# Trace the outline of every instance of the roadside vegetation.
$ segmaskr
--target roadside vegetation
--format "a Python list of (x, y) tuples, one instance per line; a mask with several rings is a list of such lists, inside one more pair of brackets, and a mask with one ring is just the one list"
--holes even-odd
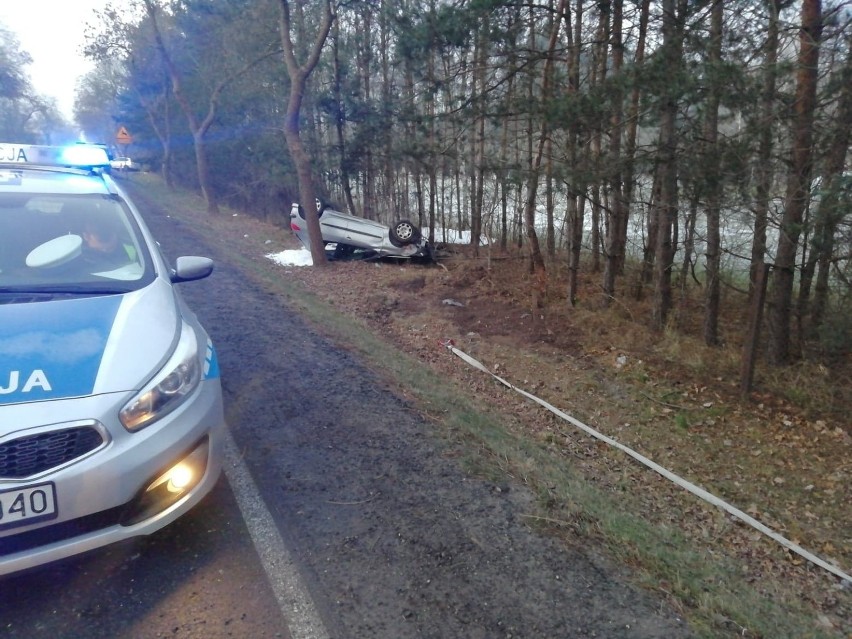
[[(456, 455), (473, 472), (508, 490), (521, 483), (537, 495), (536, 509), (520, 514), (531, 526), (624, 565), (626, 577), (676, 605), (701, 637), (847, 638), (852, 630), (852, 587), (718, 509), (699, 500), (618, 451), (595, 440), (452, 355), (440, 342), (447, 339), (507, 380), (725, 500), (811, 552), (847, 571), (852, 565), (852, 541), (849, 509), (852, 441), (847, 414), (852, 377), (848, 365), (828, 372), (816, 364), (758, 369), (756, 391), (744, 402), (739, 392), (739, 342), (711, 348), (675, 329), (659, 333), (641, 323), (642, 307), (626, 303), (607, 309), (583, 302), (569, 314), (556, 286), (546, 306), (532, 311), (527, 272), (517, 268), (518, 254), (494, 252), (490, 261), (459, 247), (434, 267), (389, 263), (335, 262), (327, 268), (279, 267), (265, 255), (298, 245), (290, 232), (234, 209), (217, 218), (206, 215), (203, 199), (184, 192), (171, 192), (152, 174), (129, 178), (166, 203), (174, 218), (192, 225), (341, 346), (355, 352), (435, 424), (435, 433), (451, 442)], [(689, 300), (682, 301), (682, 322), (700, 314)], [(581, 300), (593, 300), (596, 287), (591, 279), (583, 283)], [(732, 313), (723, 323), (735, 337), (738, 318)], [(449, 298), (464, 306), (443, 304)]]
[[(333, 1), (138, 0), (112, 4), (92, 17), (85, 48), (94, 70), (79, 83), (74, 117), (88, 140), (115, 142), (114, 151), (155, 174), (126, 176), (171, 200), (174, 212), (224, 244), (285, 300), (366, 358), (430, 417), (477, 472), (524, 483), (539, 496), (539, 512), (523, 514), (533, 526), (619, 559), (644, 586), (677, 603), (703, 636), (850, 637), (852, 628), (849, 586), (574, 429), (449, 353), (440, 343), (447, 339), (505, 378), (720, 496), (845, 571), (852, 569), (850, 417), (852, 399), (852, 195), (848, 157), (852, 133), (852, 19), (848, 3), (832, 0), (699, 1), (545, 0), (538, 2)], [(434, 228), (454, 228), (487, 241), (449, 250), (436, 268), (325, 262), (314, 232), (315, 269), (281, 269), (262, 254), (295, 244), (287, 229), (290, 205), (299, 200), (315, 230), (314, 196), (352, 213), (389, 223), (402, 211), (434, 239)], [(0, 125), (6, 142), (66, 140), (69, 130), (32, 90), (15, 36), (0, 25)], [(166, 191), (162, 184), (191, 190), (202, 198)]]

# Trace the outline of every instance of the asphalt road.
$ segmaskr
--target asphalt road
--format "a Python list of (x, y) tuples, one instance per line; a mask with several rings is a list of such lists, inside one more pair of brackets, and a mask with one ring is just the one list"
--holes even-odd
[(0, 637), (7, 639), (111, 638), (202, 637), (288, 637), (286, 627), (228, 483), (224, 480), (194, 511), (158, 534), (98, 551), (19, 576), (0, 580)]
[(225, 245), (212, 245), (134, 188), (133, 193), (169, 259), (185, 254), (210, 255), (218, 268), (208, 280), (180, 285), (182, 292), (210, 332), (219, 354), (227, 417), (235, 446), (218, 489), (194, 512), (151, 537), (0, 582), (0, 638), (291, 637), (344, 638), (471, 637), (687, 637), (689, 630), (661, 600), (628, 586), (624, 572), (588, 550), (566, 548), (528, 528), (522, 514), (529, 511), (532, 496), (521, 487), (505, 483), (498, 486), (469, 475), (456, 463), (457, 454), (435, 435), (430, 424), (344, 349), (323, 338), (287, 307), (282, 294), (241, 271)]

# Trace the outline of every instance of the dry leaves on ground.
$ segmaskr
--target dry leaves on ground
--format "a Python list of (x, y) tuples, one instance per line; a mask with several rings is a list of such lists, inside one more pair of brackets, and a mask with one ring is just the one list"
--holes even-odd
[[(325, 268), (279, 267), (281, 275), (298, 281), (399, 348), (422, 361), (472, 395), (498, 408), (531, 437), (555, 447), (603, 487), (630, 485), (648, 519), (681, 528), (709, 555), (724, 551), (741, 563), (744, 574), (758, 586), (768, 577), (799, 585), (799, 591), (835, 625), (852, 616), (852, 593), (837, 587), (837, 580), (752, 529), (560, 421), (452, 355), (441, 343), (448, 339), (493, 372), (742, 509), (786, 537), (847, 571), (852, 567), (852, 526), (850, 520), (852, 462), (850, 425), (832, 419), (843, 410), (826, 411), (826, 415), (810, 415), (763, 387), (746, 403), (739, 401), (738, 350), (710, 350), (682, 334), (655, 335), (640, 322), (647, 310), (641, 302), (623, 301), (607, 310), (600, 310), (596, 282), (586, 281), (578, 307), (572, 309), (564, 299), (565, 284), (557, 266), (550, 267), (550, 297), (545, 308), (532, 310), (526, 263), (521, 256), (474, 257), (461, 248), (436, 265), (365, 261), (332, 262)], [(275, 250), (297, 247), (293, 237), (260, 222), (243, 218), (239, 230), (250, 230), (239, 240), (247, 252), (272, 251), (262, 239), (273, 235)], [(839, 384), (849, 379), (849, 370), (835, 376)], [(849, 390), (837, 392), (843, 402)]]

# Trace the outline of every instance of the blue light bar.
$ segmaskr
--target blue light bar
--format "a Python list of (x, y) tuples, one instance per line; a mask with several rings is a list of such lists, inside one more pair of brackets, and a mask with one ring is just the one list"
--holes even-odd
[(64, 146), (25, 145), (0, 143), (0, 164), (17, 164), (87, 168), (109, 166), (109, 160), (106, 150), (102, 147), (93, 145), (79, 144)]
[(105, 149), (97, 146), (83, 145), (75, 145), (73, 146), (65, 147), (62, 153), (62, 157), (70, 166), (103, 166), (109, 164), (109, 160)]

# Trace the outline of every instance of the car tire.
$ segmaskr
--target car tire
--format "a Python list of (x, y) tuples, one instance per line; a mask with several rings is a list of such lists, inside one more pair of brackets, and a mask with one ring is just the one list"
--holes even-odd
[[(328, 208), (328, 205), (324, 205), (319, 207), (317, 213), (317, 218), (321, 218), (326, 208)], [(304, 208), (300, 205), (298, 205), (298, 214), (301, 219), (306, 219), (305, 214)]]
[(409, 244), (417, 243), (421, 239), (421, 234), (419, 228), (409, 221), (404, 219), (396, 222), (389, 228), (389, 239), (395, 246), (400, 247)]

